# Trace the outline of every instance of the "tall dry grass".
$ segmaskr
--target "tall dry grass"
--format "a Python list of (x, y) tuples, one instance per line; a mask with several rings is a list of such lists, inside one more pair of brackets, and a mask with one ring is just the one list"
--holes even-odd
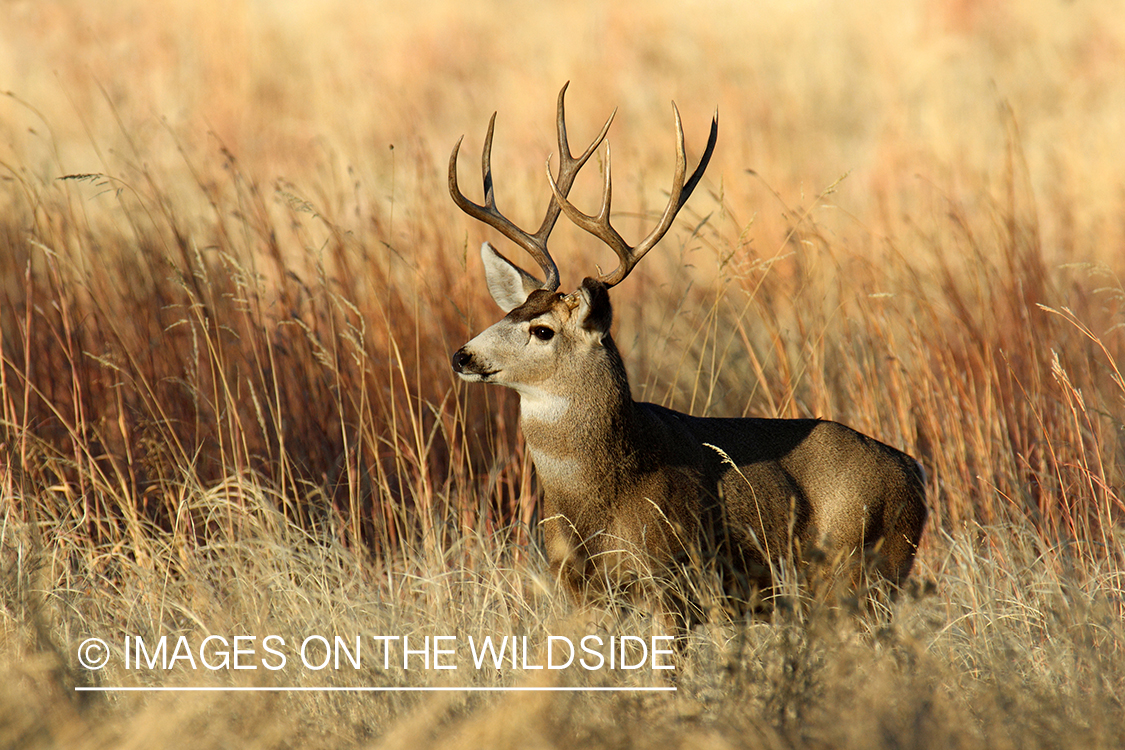
[[(69, 2), (8, 3), (0, 34), (0, 463), (2, 599), (0, 742), (11, 747), (195, 746), (550, 746), (1115, 747), (1125, 743), (1123, 465), (1123, 189), (1117, 161), (1125, 115), (1125, 29), (1111, 3), (806, 3), (622, 4), (531, 9), (522, 5), (245, 3), (94, 6)], [(572, 141), (588, 139), (614, 105), (618, 225), (638, 235), (661, 207), (672, 158), (670, 98), (684, 113), (689, 151), (698, 152), (712, 107), (720, 107), (720, 149), (675, 230), (615, 294), (619, 340), (638, 396), (699, 414), (817, 416), (841, 420), (918, 456), (928, 469), (932, 515), (916, 568), (919, 590), (887, 611), (856, 620), (799, 607), (767, 622), (718, 622), (693, 634), (677, 664), (676, 693), (89, 694), (73, 688), (93, 685), (486, 686), (541, 684), (519, 671), (358, 670), (215, 673), (122, 668), (120, 650), (105, 672), (82, 670), (76, 656), (82, 640), (277, 633), (524, 635), (649, 632), (645, 612), (575, 613), (555, 593), (536, 545), (535, 484), (520, 444), (514, 396), (457, 384), (447, 355), (497, 315), (483, 287), (475, 247), (491, 235), (456, 212), (443, 187), (448, 148), (466, 132), (465, 185), (490, 112), (499, 110), (494, 165), (502, 210), (531, 226), (549, 197), (540, 164), (553, 147), (553, 95), (568, 78)], [(606, 255), (576, 229), (561, 224), (552, 243), (568, 286)], [(567, 685), (662, 685), (657, 674), (562, 674), (548, 676)], [(598, 194), (593, 167), (574, 188), (581, 206)]]

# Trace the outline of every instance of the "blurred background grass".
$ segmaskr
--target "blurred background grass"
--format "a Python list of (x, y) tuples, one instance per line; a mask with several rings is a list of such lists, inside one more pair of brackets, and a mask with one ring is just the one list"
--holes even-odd
[[(197, 744), (435, 744), (729, 744), (882, 746), (1112, 746), (1122, 743), (1123, 478), (1122, 281), (1124, 267), (1125, 18), (1113, 2), (789, 2), (347, 3), (277, 2), (5, 2), (0, 25), (0, 495), (3, 499), (3, 697), (0, 739), (13, 746), (169, 744), (204, 723)], [(514, 395), (456, 383), (448, 354), (498, 315), (485, 290), (475, 248), (491, 234), (455, 209), (444, 188), (448, 152), (463, 133), (462, 184), (477, 196), (476, 156), (491, 112), (498, 111), (493, 163), (500, 208), (522, 225), (535, 226), (549, 198), (541, 164), (554, 149), (554, 95), (567, 79), (571, 142), (589, 140), (614, 106), (615, 224), (638, 238), (663, 207), (674, 155), (670, 99), (683, 112), (689, 158), (698, 157), (712, 110), (719, 108), (720, 142), (705, 179), (663, 244), (615, 294), (617, 333), (638, 396), (699, 414), (817, 416), (841, 420), (919, 457), (929, 470), (932, 513), (916, 571), (938, 594), (898, 604), (893, 621), (848, 626), (817, 618), (719, 628), (692, 641), (675, 698), (476, 700), (258, 698), (218, 703), (177, 696), (79, 700), (69, 689), (87, 679), (165, 685), (161, 672), (88, 675), (75, 664), (75, 645), (88, 636), (316, 629), (549, 633), (569, 622), (535, 551), (534, 483), (518, 438)], [(613, 256), (563, 221), (551, 242), (567, 288)], [(591, 208), (600, 192), (593, 165), (575, 186), (576, 203)]]

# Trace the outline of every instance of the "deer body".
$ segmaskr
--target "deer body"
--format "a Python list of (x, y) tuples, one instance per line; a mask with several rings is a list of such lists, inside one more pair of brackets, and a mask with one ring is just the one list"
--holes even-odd
[[(925, 520), (924, 479), (920, 466), (906, 454), (837, 423), (814, 419), (700, 418), (632, 399), (625, 367), (611, 335), (612, 310), (608, 292), (660, 238), (702, 174), (716, 139), (715, 123), (704, 158), (686, 184), (682, 133), (677, 112), (677, 171), (669, 207), (656, 230), (634, 248), (627, 245), (609, 224), (609, 168), (602, 211), (597, 218), (582, 214), (565, 200), (574, 175), (604, 137), (609, 125), (578, 160), (569, 154), (563, 122), (563, 88), (559, 98), (560, 180), (550, 179), (554, 195), (541, 231), (529, 236), (499, 215), (492, 198), (489, 159), (492, 125), (484, 148), (485, 206), (469, 203), (456, 186), (456, 149), (450, 163), (451, 193), (462, 208), (521, 244), (541, 265), (549, 282), (541, 282), (486, 244), (481, 249), (490, 293), (507, 315), (454, 353), (453, 368), (465, 380), (507, 386), (521, 394), (521, 427), (543, 491), (542, 522), (552, 572), (578, 601), (605, 588), (648, 588), (648, 581), (673, 578), (688, 563), (716, 564), (734, 597), (750, 602), (773, 583), (771, 569), (776, 561), (830, 565), (869, 558), (878, 574), (897, 585), (908, 575)], [(546, 238), (560, 211), (614, 248), (623, 261), (618, 269), (598, 279), (587, 278), (573, 294), (558, 293), (558, 271), (546, 250)]]

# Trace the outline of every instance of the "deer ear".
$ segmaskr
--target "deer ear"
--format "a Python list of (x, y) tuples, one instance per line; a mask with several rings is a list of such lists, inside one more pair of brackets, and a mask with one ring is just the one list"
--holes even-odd
[(602, 335), (608, 335), (612, 321), (612, 307), (610, 301), (608, 287), (603, 282), (587, 277), (583, 281), (578, 290), (579, 303), (576, 312), (579, 325), (585, 330)]
[(488, 242), (483, 242), (481, 249), (481, 256), (484, 263), (487, 286), (493, 298), (505, 313), (523, 304), (531, 293), (542, 288), (544, 283), (517, 266), (493, 248)]

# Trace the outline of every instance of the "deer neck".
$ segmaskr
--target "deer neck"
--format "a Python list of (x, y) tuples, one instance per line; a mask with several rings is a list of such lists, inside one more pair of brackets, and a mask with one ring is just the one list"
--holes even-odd
[(521, 428), (541, 482), (549, 493), (565, 488), (581, 488), (586, 492), (594, 492), (607, 482), (613, 482), (635, 462), (635, 407), (623, 362), (611, 338), (607, 336), (600, 350), (572, 370), (542, 388), (521, 389)]

